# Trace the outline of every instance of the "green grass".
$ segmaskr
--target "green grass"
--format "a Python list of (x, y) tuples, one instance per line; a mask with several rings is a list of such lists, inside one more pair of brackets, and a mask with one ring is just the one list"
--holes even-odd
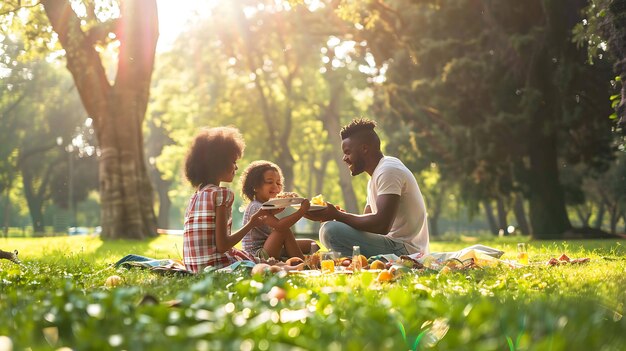
[[(312, 278), (293, 276), (251, 276), (245, 271), (229, 274), (206, 274), (190, 277), (161, 275), (138, 269), (113, 269), (109, 265), (130, 252), (160, 258), (180, 258), (183, 238), (163, 236), (149, 242), (102, 242), (98, 237), (73, 237), (0, 239), (0, 249), (18, 249), (24, 266), (20, 267), (7, 261), (0, 261), (0, 348), (10, 340), (14, 349), (57, 349), (65, 346), (72, 349), (183, 350), (189, 349), (222, 350), (238, 349), (279, 350), (295, 349), (310, 350), (622, 350), (626, 342), (626, 320), (623, 316), (626, 299), (626, 249), (623, 241), (530, 242), (531, 267), (516, 269), (497, 267), (442, 274), (432, 271), (417, 271), (391, 283), (378, 283), (374, 274), (327, 276)], [(548, 267), (541, 263), (562, 253), (575, 257), (591, 257), (591, 262), (584, 265)], [(517, 238), (480, 242), (507, 251), (503, 259), (512, 259)], [(471, 245), (460, 242), (432, 242), (431, 251), (453, 251)], [(105, 288), (104, 282), (112, 273), (122, 276), (125, 284), (115, 289)], [(270, 291), (275, 285), (286, 290), (285, 300), (272, 299)], [(140, 303), (148, 295), (154, 297), (159, 303)], [(174, 300), (180, 304), (171, 308), (167, 302)]]

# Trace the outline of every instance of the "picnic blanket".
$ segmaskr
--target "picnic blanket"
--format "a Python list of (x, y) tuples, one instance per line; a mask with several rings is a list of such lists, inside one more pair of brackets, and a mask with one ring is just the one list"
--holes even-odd
[(453, 260), (457, 260), (461, 262), (465, 262), (472, 260), (474, 264), (481, 267), (490, 266), (494, 266), (500, 264), (517, 267), (523, 265), (513, 262), (500, 260), (500, 258), (504, 253), (504, 251), (483, 245), (477, 244), (462, 249), (457, 251), (449, 252), (435, 252), (428, 255), (415, 254), (408, 256), (428, 267), (437, 268), (437, 266), (442, 266), (446, 261)]
[[(160, 273), (171, 273), (194, 274), (194, 272), (187, 270), (184, 264), (181, 260), (169, 259), (156, 259), (139, 255), (130, 254), (125, 256), (114, 264), (114, 267), (127, 267), (125, 268), (137, 267), (151, 270)], [(204, 270), (205, 273), (213, 272), (226, 273), (231, 273), (237, 269), (244, 268), (250, 269), (255, 266), (255, 262), (247, 260), (241, 260), (223, 268), (207, 267)]]
[[(515, 265), (514, 263), (498, 260), (504, 253), (503, 251), (483, 245), (473, 245), (458, 251), (448, 252), (435, 252), (428, 255), (423, 255), (419, 253), (408, 255), (411, 259), (416, 260), (428, 268), (437, 269), (442, 267), (446, 261), (453, 259), (463, 262), (468, 261), (472, 259), (475, 264), (482, 267), (496, 265), (502, 263), (509, 265)], [(172, 259), (156, 259), (139, 255), (129, 254), (118, 261), (113, 265), (116, 267), (138, 267), (147, 269), (159, 273), (168, 273), (195, 274), (185, 268), (183, 261)], [(223, 268), (206, 267), (203, 272), (206, 273), (216, 272), (221, 273), (231, 273), (240, 269), (252, 269), (256, 263), (252, 261), (242, 260)], [(370, 257), (370, 260), (376, 259), (386, 262), (395, 262), (400, 260), (400, 257), (394, 254), (384, 254)]]
[(169, 259), (156, 259), (138, 255), (130, 254), (117, 261), (114, 265), (116, 268), (121, 266), (126, 268), (137, 267), (148, 269), (155, 272), (162, 273), (170, 273), (195, 274), (191, 271), (187, 270), (183, 262), (179, 260)]

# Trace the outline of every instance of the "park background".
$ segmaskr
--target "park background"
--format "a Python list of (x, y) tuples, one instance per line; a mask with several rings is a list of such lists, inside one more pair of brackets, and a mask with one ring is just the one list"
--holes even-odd
[[(232, 125), (241, 130), (248, 145), (239, 170), (255, 159), (268, 159), (280, 165), (286, 177), (286, 189), (310, 198), (318, 194), (354, 213), (364, 208), (366, 175), (351, 178), (341, 159), (339, 128), (355, 117), (368, 117), (378, 121), (385, 154), (401, 158), (414, 173), (427, 202), (432, 239), (466, 236), (522, 234), (537, 238), (600, 237), (625, 231), (626, 170), (623, 138), (615, 109), (620, 101), (621, 81), (613, 66), (622, 59), (616, 53), (608, 1), (501, 1), (493, 3), (474, 1), (162, 1), (139, 4), (111, 1), (5, 1), (0, 7), (0, 209), (4, 236), (33, 236), (65, 234), (71, 226), (74, 232), (102, 232), (103, 238), (142, 238), (155, 236), (158, 228), (179, 230), (191, 188), (183, 177), (183, 159), (192, 138), (201, 127)], [(233, 224), (240, 224), (242, 202), (237, 178), (230, 186), (237, 192)], [(297, 230), (314, 233), (315, 228), (305, 224)]]
[[(157, 350), (623, 350), (626, 340), (626, 258), (624, 240), (607, 234), (624, 232), (625, 166), (624, 133), (626, 61), (626, 0), (364, 0), (218, 1), (8, 0), (0, 2), (0, 215), (5, 236), (0, 243), (0, 274), (0, 350), (96, 349)], [(366, 175), (351, 178), (341, 160), (338, 129), (357, 115), (377, 119), (386, 154), (400, 157), (414, 173), (426, 198), (431, 228), (431, 252), (456, 251), (476, 241), (503, 251), (503, 264), (475, 268), (472, 261), (430, 262), (426, 268), (323, 275), (254, 274), (241, 266), (232, 273), (207, 272), (190, 276), (116, 267), (111, 264), (130, 253), (159, 258), (181, 259), (182, 236), (158, 235), (157, 228), (181, 228), (183, 210), (192, 190), (182, 177), (182, 161), (191, 139), (201, 127), (232, 125), (239, 127), (249, 144), (239, 168), (260, 157), (277, 162), (285, 172), (287, 188), (308, 197), (319, 194), (353, 212), (363, 207)], [(529, 266), (515, 266), (517, 243), (528, 243)], [(66, 236), (69, 226), (89, 233), (99, 228), (100, 235)], [(234, 209), (234, 226), (240, 222), (239, 197)], [(584, 259), (582, 264), (567, 263), (567, 259)], [(118, 285), (107, 284), (114, 275)]]

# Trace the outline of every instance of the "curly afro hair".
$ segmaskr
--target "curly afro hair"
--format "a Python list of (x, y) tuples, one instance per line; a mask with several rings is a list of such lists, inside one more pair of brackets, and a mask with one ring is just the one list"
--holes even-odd
[(245, 147), (245, 143), (239, 130), (233, 127), (217, 127), (215, 128), (203, 129), (194, 139), (185, 160), (185, 176), (195, 188), (196, 187), (219, 181), (218, 177), (225, 173), (231, 163), (242, 157)]

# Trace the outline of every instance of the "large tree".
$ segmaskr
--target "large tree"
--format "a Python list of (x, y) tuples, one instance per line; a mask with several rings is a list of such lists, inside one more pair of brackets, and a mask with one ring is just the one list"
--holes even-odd
[(446, 1), (397, 2), (371, 1), (357, 8), (357, 19), (380, 66), (387, 69), (383, 91), (376, 107), (386, 126), (392, 129), (403, 123), (408, 127), (400, 132), (405, 138), (394, 138), (398, 148), (439, 164), (443, 178), (460, 183), (465, 200), (475, 204), (487, 198), (495, 199), (522, 191), (529, 201), (532, 231), (536, 238), (560, 237), (571, 227), (559, 178), (561, 169), (581, 162), (592, 168), (604, 168), (611, 157), (610, 123), (606, 120), (608, 91), (606, 61), (585, 66), (584, 51), (571, 42), (571, 30), (578, 19), (584, 1), (510, 1), (488, 2), (450, 0)]
[[(96, 2), (77, 3), (67, 0), (42, 0), (42, 5), (53, 29), (64, 50), (68, 69), (71, 73), (86, 111), (93, 120), (99, 148), (99, 172), (102, 232), (103, 238), (131, 238), (140, 239), (156, 235), (156, 220), (153, 208), (153, 194), (144, 157), (142, 126), (147, 106), (158, 34), (158, 22), (156, 0), (130, 1), (113, 2), (109, 9), (96, 8)], [(110, 82), (97, 47), (111, 40), (119, 42), (118, 60), (114, 80)], [(82, 11), (75, 11), (74, 6)]]

